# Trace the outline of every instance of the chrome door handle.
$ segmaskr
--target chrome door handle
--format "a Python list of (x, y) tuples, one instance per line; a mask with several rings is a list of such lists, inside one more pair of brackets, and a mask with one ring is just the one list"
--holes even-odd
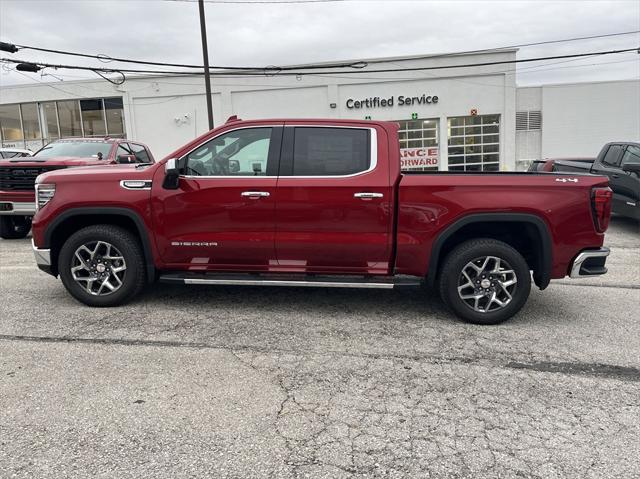
[(359, 193), (355, 193), (354, 196), (356, 198), (367, 199), (378, 198), (382, 198), (384, 195), (381, 193), (365, 192), (361, 192)]
[(257, 199), (261, 197), (269, 197), (270, 193), (269, 192), (257, 191), (246, 191), (241, 193), (242, 198), (243, 197), (248, 197)]

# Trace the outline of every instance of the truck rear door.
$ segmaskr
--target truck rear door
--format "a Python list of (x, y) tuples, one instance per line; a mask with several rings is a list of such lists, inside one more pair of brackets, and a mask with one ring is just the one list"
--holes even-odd
[(609, 176), (609, 185), (613, 192), (613, 211), (620, 214), (624, 214), (630, 208), (634, 208), (638, 200), (638, 179), (630, 174), (622, 170), (622, 166), (623, 156), (626, 159), (634, 154), (638, 154), (637, 149), (634, 145), (616, 144), (611, 144), (605, 153), (599, 156), (592, 169), (592, 173)]
[(288, 122), (285, 127), (276, 196), (276, 254), (280, 270), (300, 272), (341, 272), (383, 274), (388, 272), (391, 253), (392, 217), (392, 196), (387, 161), (387, 138), (383, 129), (372, 127), (292, 124)]

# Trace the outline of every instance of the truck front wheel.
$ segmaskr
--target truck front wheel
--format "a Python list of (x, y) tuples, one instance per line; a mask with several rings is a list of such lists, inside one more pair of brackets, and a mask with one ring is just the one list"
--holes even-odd
[(503, 242), (491, 239), (476, 239), (462, 243), (449, 253), (442, 268), (439, 283), (440, 294), (444, 303), (458, 316), (466, 321), (477, 324), (498, 324), (512, 317), (523, 307), (529, 296), (531, 285), (531, 277), (528, 265), (520, 253), (509, 245)]
[(145, 283), (145, 269), (143, 253), (137, 238), (127, 230), (114, 225), (92, 225), (84, 228), (71, 235), (63, 245), (59, 253), (58, 269), (62, 282), (72, 296), (86, 305), (101, 307), (116, 306), (127, 302), (141, 291)]
[(20, 216), (4, 215), (0, 217), (0, 237), (4, 239), (21, 239), (27, 236), (31, 228), (31, 217), (27, 216)]

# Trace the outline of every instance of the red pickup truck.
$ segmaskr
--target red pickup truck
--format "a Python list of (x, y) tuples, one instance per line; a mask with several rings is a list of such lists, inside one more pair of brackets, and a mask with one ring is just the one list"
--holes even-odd
[(39, 268), (60, 278), (71, 295), (88, 306), (118, 306), (138, 294), (147, 282), (159, 281), (184, 284), (391, 288), (423, 285), (438, 292), (452, 311), (467, 321), (484, 324), (500, 323), (519, 311), (528, 298), (532, 279), (543, 290), (551, 279), (604, 274), (608, 249), (602, 246), (611, 208), (611, 192), (604, 177), (537, 173), (401, 173), (397, 123), (342, 120), (276, 120), (242, 121), (232, 118), (226, 124), (201, 136), (156, 164), (82, 168), (45, 173), (37, 178), (38, 211), (33, 219), (33, 248)]
[(120, 163), (153, 162), (153, 158), (147, 147), (141, 143), (106, 137), (108, 138), (75, 138), (56, 140), (43, 147), (32, 156), (4, 156), (5, 159), (0, 159), (0, 237), (4, 239), (16, 239), (26, 237), (31, 227), (31, 219), (35, 212), (35, 198), (34, 185), (37, 176), (45, 172), (79, 166), (91, 166)]

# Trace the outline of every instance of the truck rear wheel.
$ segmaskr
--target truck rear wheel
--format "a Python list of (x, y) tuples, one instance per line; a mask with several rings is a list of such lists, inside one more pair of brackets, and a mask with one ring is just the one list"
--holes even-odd
[(58, 269), (62, 282), (72, 296), (86, 305), (101, 307), (115, 306), (126, 303), (141, 291), (145, 283), (145, 268), (142, 251), (137, 238), (127, 230), (113, 225), (96, 225), (83, 228), (69, 237), (60, 250), (58, 265)]
[(0, 237), (4, 239), (21, 239), (27, 236), (31, 228), (31, 217), (27, 216), (20, 216), (4, 215), (0, 217)]
[(500, 323), (512, 317), (523, 307), (529, 296), (531, 285), (531, 277), (528, 265), (520, 253), (509, 245), (503, 242), (491, 239), (475, 239), (461, 244), (451, 251), (444, 262), (439, 281), (439, 289), (442, 300), (456, 315), (468, 322), (487, 325)]

